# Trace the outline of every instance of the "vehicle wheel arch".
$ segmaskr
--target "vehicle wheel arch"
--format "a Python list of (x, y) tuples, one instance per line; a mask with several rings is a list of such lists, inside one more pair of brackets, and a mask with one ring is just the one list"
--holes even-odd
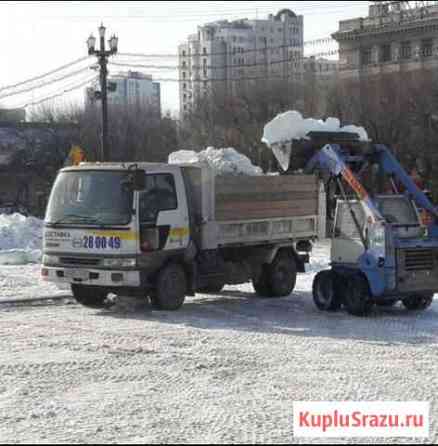
[(288, 245), (279, 245), (272, 248), (269, 253), (266, 263), (268, 265), (272, 265), (278, 255), (285, 254), (291, 256), (294, 260), (296, 264), (298, 273), (305, 273), (305, 265), (303, 261), (300, 257), (293, 244)]

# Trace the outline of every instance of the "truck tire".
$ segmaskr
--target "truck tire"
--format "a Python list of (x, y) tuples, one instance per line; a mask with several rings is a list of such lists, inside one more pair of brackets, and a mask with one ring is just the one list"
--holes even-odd
[(432, 304), (434, 300), (434, 294), (427, 295), (420, 295), (412, 296), (403, 300), (403, 304), (407, 310), (412, 311), (424, 311), (428, 309)]
[(269, 298), (277, 298), (288, 297), (295, 289), (297, 278), (297, 265), (293, 256), (287, 253), (282, 252), (277, 255), (274, 261), (271, 265), (263, 265), (262, 272), (260, 276), (255, 280), (253, 278), (253, 285), (256, 292), (259, 296)]
[(94, 309), (102, 309), (106, 307), (106, 301), (108, 293), (96, 287), (90, 287), (79, 285), (72, 285), (71, 288), (72, 293), (76, 301), (80, 304), (86, 307)]
[(357, 317), (365, 317), (369, 315), (373, 307), (372, 297), (367, 279), (360, 274), (357, 274), (350, 277), (347, 283), (347, 287), (344, 298), (344, 303), (348, 313)]
[(255, 290), (257, 295), (261, 297), (272, 297), (273, 293), (273, 292), (270, 286), (268, 273), (267, 269), (267, 265), (262, 266), (262, 272), (258, 278), (257, 279), (253, 279), (253, 286)]
[(294, 291), (297, 279), (297, 266), (295, 258), (290, 253), (280, 252), (272, 264), (267, 267), (270, 288), (272, 292), (272, 297), (278, 298), (287, 297)]
[(335, 312), (340, 310), (342, 306), (342, 300), (339, 295), (338, 290), (338, 279), (336, 273), (333, 271), (321, 271), (316, 277), (313, 284), (313, 296), (316, 307), (321, 311), (331, 312)]
[(187, 292), (187, 278), (184, 270), (179, 264), (168, 264), (159, 274), (156, 283), (156, 288), (150, 298), (154, 308), (161, 311), (178, 311), (184, 304)]

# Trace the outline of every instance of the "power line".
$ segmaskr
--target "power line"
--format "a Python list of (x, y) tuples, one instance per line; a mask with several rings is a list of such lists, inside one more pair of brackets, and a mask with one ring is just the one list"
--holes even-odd
[[(217, 79), (197, 80), (191, 80), (191, 82), (205, 82), (209, 83), (216, 82), (223, 82), (221, 83), (230, 82), (242, 82), (264, 80), (268, 81), (273, 80), (279, 80), (288, 81), (296, 77), (292, 75), (291, 76), (277, 75), (265, 75), (263, 76), (248, 77), (228, 78)], [(176, 82), (174, 83), (188, 82), (188, 80), (184, 81), (184, 80), (168, 78), (158, 78), (153, 81), (162, 82)]]
[[(267, 66), (281, 64), (303, 62), (308, 60), (311, 58), (320, 58), (333, 56), (339, 54), (339, 50), (333, 50), (331, 51), (317, 53), (310, 56), (303, 56), (297, 57), (293, 56), (289, 58), (277, 61), (265, 62), (261, 62), (249, 64), (237, 64), (212, 66), (208, 65), (197, 65), (195, 68), (215, 69), (220, 70), (220, 69), (239, 68), (251, 68), (259, 66)], [(155, 65), (135, 64), (127, 62), (110, 62), (109, 64), (114, 66), (135, 68), (140, 69), (149, 69), (170, 70), (189, 69), (189, 66), (169, 65)], [(242, 53), (237, 53), (236, 56), (240, 54)]]
[(98, 76), (94, 75), (94, 76), (78, 84), (73, 85), (72, 87), (68, 87), (63, 90), (62, 91), (35, 101), (27, 103), (17, 108), (24, 108), (36, 106), (48, 101), (51, 100), (55, 99), (64, 95), (71, 92), (84, 87), (89, 84), (97, 80)]
[[(152, 54), (130, 53), (119, 53), (118, 56), (125, 57), (152, 58), (160, 58), (164, 59), (169, 58), (177, 58), (181, 56), (178, 54)], [(300, 50), (302, 46), (298, 45), (283, 45), (279, 46), (269, 46), (262, 48), (243, 50), (237, 54), (243, 54), (273, 50), (289, 48), (290, 49)], [(324, 38), (310, 41), (303, 42), (304, 47), (309, 46), (328, 45), (332, 43), (334, 44), (337, 42), (331, 38)], [(221, 56), (228, 55), (232, 52), (228, 51), (223, 52), (215, 52), (211, 53), (205, 52), (188, 54), (186, 57), (204, 57)]]
[[(250, 8), (231, 10), (226, 10), (222, 3), (215, 6), (207, 11), (195, 12), (197, 13), (190, 12), (186, 13), (186, 10), (172, 11), (172, 15), (150, 15), (145, 12), (141, 13), (130, 13), (122, 15), (70, 15), (66, 14), (62, 16), (40, 16), (41, 18), (60, 19), (65, 19), (65, 18), (81, 20), (95, 20), (116, 19), (120, 20), (133, 19), (156, 22), (161, 20), (167, 22), (188, 22), (211, 18), (220, 15), (221, 17), (242, 15), (255, 13), (255, 8)], [(357, 9), (357, 5), (327, 6), (327, 2), (319, 2), (317, 4), (299, 8), (298, 14), (303, 15), (319, 15), (335, 13), (341, 10), (350, 9)], [(267, 5), (257, 8), (260, 13), (267, 14), (272, 12), (273, 7)]]
[(31, 87), (13, 92), (8, 94), (0, 95), (0, 100), (7, 98), (24, 94), (30, 92), (34, 91), (34, 90), (43, 88), (62, 81), (78, 75), (84, 72), (89, 71), (90, 66), (78, 70), (70, 73), (58, 78), (53, 79)]
[(40, 80), (44, 78), (52, 75), (71, 67), (88, 59), (89, 57), (90, 56), (86, 56), (78, 59), (51, 71), (38, 76), (21, 82), (13, 85), (5, 86), (1, 88), (0, 89), (0, 93), (6, 90), (14, 89), (15, 88)]
[[(39, 84), (5, 94), (0, 95), (0, 99), (2, 99), (27, 93), (67, 79), (88, 70), (90, 66), (67, 74), (58, 78), (52, 79)], [(53, 75), (84, 61), (88, 60), (89, 56), (76, 60), (49, 72), (13, 85), (11, 85), (0, 88), (0, 93), (6, 91), (15, 89), (25, 85), (34, 83), (45, 78)], [(286, 48), (296, 50), (301, 49), (301, 47), (288, 45), (281, 45), (283, 46), (269, 47), (257, 49), (244, 50), (234, 55), (250, 54), (248, 53), (263, 52), (284, 49)], [(117, 55), (123, 57), (146, 58), (178, 58), (177, 54), (167, 55), (152, 55), (133, 53), (121, 53)], [(328, 38), (326, 39), (319, 39), (312, 41), (305, 42), (304, 45), (327, 44), (333, 40)], [(156, 68), (153, 66), (134, 64), (124, 64), (118, 66), (131, 66), (137, 68)], [(208, 53), (199, 55), (206, 56), (226, 55), (231, 53)], [(333, 51), (329, 53), (321, 53), (321, 58), (324, 55), (333, 55)], [(156, 66), (157, 68), (168, 69), (172, 69), (169, 67), (163, 67)], [(189, 57), (196, 57), (193, 54)], [(173, 68), (178, 70), (178, 67)]]

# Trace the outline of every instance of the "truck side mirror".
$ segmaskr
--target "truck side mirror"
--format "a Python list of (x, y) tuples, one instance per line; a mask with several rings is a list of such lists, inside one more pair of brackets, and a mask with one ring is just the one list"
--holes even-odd
[(136, 191), (141, 191), (145, 189), (146, 187), (146, 178), (145, 171), (143, 170), (135, 170), (132, 177), (133, 189)]

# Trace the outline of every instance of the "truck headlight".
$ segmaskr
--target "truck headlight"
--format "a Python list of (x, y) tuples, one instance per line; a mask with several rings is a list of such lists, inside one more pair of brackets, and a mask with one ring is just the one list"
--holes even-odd
[(386, 243), (386, 227), (380, 224), (375, 224), (372, 228), (370, 235), (370, 248), (373, 249), (377, 250), (383, 253), (384, 258)]
[(103, 263), (104, 267), (111, 268), (135, 268), (137, 265), (137, 260), (134, 258), (127, 258), (125, 259), (104, 259)]
[(55, 256), (48, 255), (44, 255), (43, 258), (43, 262), (42, 262), (44, 266), (55, 266), (59, 264), (60, 262), (60, 261), (59, 257)]

